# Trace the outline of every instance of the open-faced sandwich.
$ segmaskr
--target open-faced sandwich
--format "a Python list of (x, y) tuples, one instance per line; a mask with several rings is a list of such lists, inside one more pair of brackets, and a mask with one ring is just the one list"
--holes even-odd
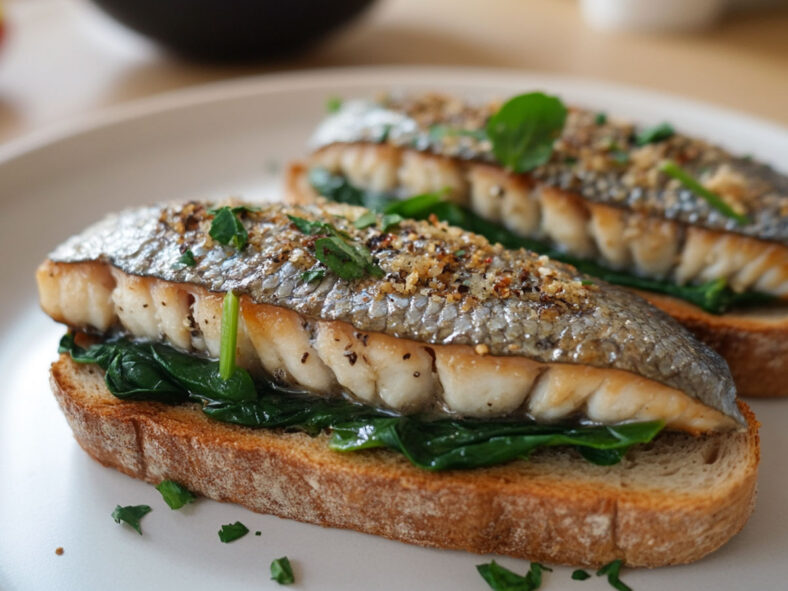
[(655, 566), (693, 561), (721, 546), (742, 527), (752, 510), (759, 454), (757, 424), (746, 406), (736, 402), (733, 381), (723, 359), (665, 314), (629, 292), (579, 273), (575, 268), (523, 250), (514, 251), (436, 220), (419, 221), (340, 204), (300, 206), (232, 204), (218, 207), (193, 202), (139, 208), (112, 215), (56, 248), (37, 273), (42, 309), (70, 328), (52, 371), (53, 390), (81, 446), (101, 463), (152, 483), (170, 479), (211, 498), (237, 502), (253, 510), (328, 526), (347, 528), (417, 544), (583, 565), (598, 565), (620, 559), (631, 565)]
[[(319, 194), (331, 199), (423, 219), (433, 215), (513, 248), (527, 248), (573, 264), (583, 272), (635, 290), (686, 326), (727, 360), (740, 394), (751, 396), (788, 396), (788, 178), (747, 157), (736, 158), (719, 148), (675, 132), (668, 123), (643, 129), (600, 113), (566, 108), (557, 98), (531, 92), (500, 103), (476, 105), (436, 94), (346, 102), (320, 125), (313, 138), (314, 152), (306, 163), (290, 170), (289, 194), (297, 202), (309, 202)], [(392, 200), (420, 197), (397, 206)]]

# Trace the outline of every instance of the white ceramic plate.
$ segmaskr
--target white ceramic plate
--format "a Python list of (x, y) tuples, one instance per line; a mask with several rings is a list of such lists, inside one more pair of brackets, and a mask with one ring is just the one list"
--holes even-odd
[[(166, 199), (239, 195), (254, 199), (276, 195), (277, 167), (300, 154), (314, 124), (321, 118), (326, 97), (367, 95), (392, 87), (414, 90), (437, 88), (473, 97), (504, 96), (536, 87), (557, 93), (572, 102), (648, 122), (665, 120), (788, 170), (788, 134), (777, 126), (735, 113), (673, 97), (589, 81), (501, 71), (387, 68), (270, 76), (188, 90), (137, 103), (72, 126), (54, 130), (0, 148), (0, 377), (0, 588), (5, 590), (180, 589), (202, 590), (278, 588), (269, 578), (269, 561), (287, 554), (295, 567), (298, 589), (353, 591), (375, 589), (481, 590), (487, 587), (473, 568), (489, 557), (419, 548), (370, 536), (291, 522), (203, 499), (181, 511), (169, 511), (153, 487), (98, 465), (78, 448), (48, 389), (47, 372), (62, 330), (38, 310), (33, 275), (36, 266), (54, 245), (106, 212), (129, 205)], [(752, 402), (762, 424), (763, 459), (757, 510), (743, 531), (720, 551), (694, 565), (647, 571), (628, 571), (624, 578), (636, 591), (676, 589), (784, 589), (788, 578), (788, 514), (785, 510), (788, 400)], [(116, 504), (144, 504), (155, 510), (142, 521), (144, 536), (114, 523), (109, 515)], [(565, 567), (546, 576), (545, 589), (610, 589), (602, 578), (575, 583)], [(261, 532), (227, 545), (218, 542), (219, 525), (238, 520)], [(527, 562), (503, 558), (499, 561), (519, 572), (527, 571)]]

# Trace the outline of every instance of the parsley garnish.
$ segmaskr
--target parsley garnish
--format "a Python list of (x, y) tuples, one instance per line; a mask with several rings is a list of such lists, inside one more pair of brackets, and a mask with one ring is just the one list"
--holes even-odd
[(170, 508), (174, 510), (179, 509), (185, 505), (193, 502), (197, 497), (187, 489), (175, 481), (169, 480), (165, 480), (155, 487), (161, 494), (164, 500)]
[(302, 232), (308, 235), (325, 235), (325, 237), (319, 238), (314, 243), (315, 257), (331, 271), (341, 278), (347, 280), (359, 279), (365, 276), (382, 277), (383, 272), (373, 259), (369, 251), (364, 245), (351, 243), (351, 237), (346, 233), (325, 222), (311, 221), (294, 216), (288, 216), (295, 226)]
[(291, 565), (288, 558), (286, 556), (273, 560), (270, 566), (271, 575), (271, 579), (276, 581), (277, 583), (285, 585), (294, 583), (295, 581)]
[(672, 126), (668, 122), (663, 122), (658, 125), (642, 130), (636, 135), (635, 140), (636, 145), (641, 146), (651, 143), (655, 143), (670, 138), (675, 132)]
[(111, 515), (117, 524), (123, 522), (134, 528), (141, 536), (142, 534), (140, 523), (141, 518), (153, 510), (149, 506), (145, 505), (129, 506), (123, 506), (117, 505)]
[(376, 224), (377, 220), (377, 217), (375, 213), (371, 211), (368, 211), (360, 216), (354, 223), (353, 226), (359, 229), (363, 229)]
[(734, 220), (739, 224), (746, 224), (750, 222), (749, 218), (734, 211), (720, 196), (706, 188), (686, 171), (673, 161), (667, 159), (659, 167), (660, 171), (677, 180), (686, 188), (705, 200), (710, 206), (726, 216)]
[(592, 576), (586, 571), (582, 569), (577, 569), (572, 572), (571, 578), (574, 580), (581, 580), (579, 581), (586, 580)]
[(525, 576), (521, 576), (499, 565), (494, 560), (487, 564), (476, 565), (477, 571), (493, 590), (498, 591), (533, 591), (539, 588), (542, 582), (542, 571), (551, 571), (553, 570), (537, 562), (531, 562), (529, 570)]
[(390, 229), (398, 225), (404, 219), (401, 215), (394, 213), (384, 214), (382, 219), (381, 226), (382, 231), (386, 232)]
[(177, 259), (176, 264), (186, 265), (184, 266), (192, 267), (196, 265), (196, 261), (193, 253), (189, 248)]
[(325, 104), (325, 108), (328, 113), (333, 113), (337, 112), (341, 109), (343, 101), (340, 97), (336, 96), (329, 96), (326, 100)]
[(301, 278), (305, 283), (310, 283), (322, 280), (325, 276), (325, 270), (320, 268), (314, 268), (302, 273)]
[(520, 173), (529, 171), (547, 162), (552, 154), (554, 141), (559, 137), (563, 129), (568, 111), (560, 99), (538, 92), (516, 96), (507, 101), (489, 120), (486, 128), (487, 134), (491, 141), (494, 154), (498, 161), (515, 172)]
[(218, 535), (221, 542), (225, 543), (229, 543), (238, 539), (246, 535), (250, 531), (247, 527), (237, 520), (235, 523), (222, 525)]
[(607, 117), (606, 113), (602, 112), (598, 112), (595, 116), (594, 121), (596, 125), (600, 126), (605, 125), (607, 121)]
[(253, 211), (245, 206), (231, 209), (228, 205), (215, 210), (210, 210), (209, 213), (215, 212), (214, 217), (208, 234), (215, 240), (221, 244), (228, 245), (232, 243), (238, 250), (242, 250), (246, 245), (248, 241), (248, 233), (239, 219), (236, 214), (242, 211)]
[(609, 153), (611, 159), (617, 163), (623, 165), (629, 163), (629, 157), (628, 153), (622, 150), (618, 149), (611, 149)]
[(467, 252), (463, 249), (460, 249), (456, 251), (455, 250), (454, 255), (457, 257), (463, 257), (466, 253)]
[(220, 377), (224, 380), (229, 380), (235, 371), (235, 363), (239, 308), (239, 298), (232, 291), (228, 291), (224, 296), (221, 324), (220, 349), (219, 370)]
[(603, 566), (596, 572), (597, 576), (607, 575), (607, 578), (610, 585), (618, 591), (633, 591), (630, 587), (624, 583), (619, 578), (620, 570), (623, 564), (623, 560), (617, 559)]

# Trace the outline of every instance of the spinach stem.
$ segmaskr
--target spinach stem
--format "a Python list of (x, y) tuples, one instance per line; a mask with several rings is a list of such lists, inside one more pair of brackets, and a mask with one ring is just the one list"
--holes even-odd
[(228, 291), (225, 296), (223, 304), (221, 331), (220, 351), (219, 372), (222, 379), (227, 380), (232, 376), (235, 370), (235, 364), (237, 337), (238, 318), (239, 310), (239, 298), (232, 291)]

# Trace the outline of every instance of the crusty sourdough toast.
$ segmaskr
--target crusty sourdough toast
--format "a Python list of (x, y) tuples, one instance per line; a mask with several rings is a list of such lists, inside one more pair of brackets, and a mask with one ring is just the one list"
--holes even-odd
[(662, 433), (655, 442), (631, 449), (621, 464), (604, 467), (586, 462), (574, 450), (553, 448), (534, 453), (531, 459), (483, 469), (431, 473), (412, 466), (402, 456), (382, 449), (342, 454), (326, 447), (326, 437), (264, 429), (254, 430), (209, 420), (195, 405), (170, 406), (159, 403), (122, 401), (109, 394), (98, 366), (78, 365), (64, 354), (51, 368), (52, 388), (79, 444), (100, 463), (154, 484), (170, 478), (207, 497), (241, 504), (251, 510), (330, 527), (346, 528), (419, 545), (507, 555), (552, 563), (597, 566), (621, 557), (630, 566), (653, 567), (694, 561), (720, 547), (741, 529), (753, 509), (759, 453), (758, 424), (746, 404), (739, 404), (748, 421), (748, 431), (694, 437), (680, 433)]
[[(730, 368), (740, 395), (750, 397), (777, 397), (788, 396), (788, 312), (784, 307), (769, 306), (731, 312), (719, 315), (711, 314), (692, 304), (677, 298), (651, 292), (637, 291), (639, 295), (678, 320), (700, 339), (724, 357)], [(294, 162), (287, 168), (285, 180), (285, 198), (291, 204), (305, 204), (313, 202), (319, 197), (307, 180), (307, 168), (304, 163)]]

